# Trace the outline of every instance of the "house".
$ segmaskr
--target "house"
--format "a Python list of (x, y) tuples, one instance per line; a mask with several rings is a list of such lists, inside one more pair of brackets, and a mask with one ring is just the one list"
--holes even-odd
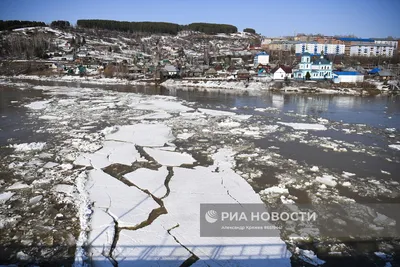
[(316, 60), (312, 62), (310, 53), (306, 52), (301, 55), (301, 61), (299, 64), (299, 68), (295, 71), (293, 76), (295, 79), (310, 80), (315, 80), (332, 79), (332, 62), (324, 58), (323, 54)]
[(260, 64), (264, 65), (268, 65), (269, 63), (269, 56), (266, 52), (262, 52), (257, 54), (256, 54), (254, 58), (254, 67), (256, 67)]
[(193, 76), (198, 77), (202, 76), (203, 72), (198, 66), (197, 68), (195, 68), (193, 72)]
[(135, 65), (134, 65), (130, 67), (129, 66), (128, 71), (130, 73), (140, 73), (141, 71), (141, 69)]
[(249, 71), (246, 70), (246, 69), (242, 69), (238, 71), (237, 74), (237, 78), (240, 79), (248, 79), (250, 78), (250, 74)]
[(166, 74), (167, 72), (169, 77), (177, 76), (179, 71), (175, 66), (171, 65), (167, 65), (162, 69)]
[(273, 74), (273, 79), (276, 80), (284, 80), (292, 78), (292, 68), (287, 66), (282, 65), (278, 65), (271, 71)]
[(211, 68), (209, 69), (205, 72), (205, 75), (208, 77), (213, 77), (217, 76), (217, 71), (213, 68)]
[(381, 80), (389, 80), (393, 78), (394, 76), (394, 74), (389, 70), (382, 70), (378, 72), (378, 76), (380, 79)]
[(334, 71), (333, 75), (333, 79), (334, 83), (352, 83), (363, 82), (364, 80), (364, 75), (356, 71)]

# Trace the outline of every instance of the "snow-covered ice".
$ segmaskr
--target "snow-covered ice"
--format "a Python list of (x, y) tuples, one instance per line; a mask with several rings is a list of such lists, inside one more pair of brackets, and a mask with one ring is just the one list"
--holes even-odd
[(159, 163), (162, 165), (167, 166), (179, 166), (183, 164), (191, 164), (195, 162), (195, 159), (190, 155), (186, 153), (181, 153), (169, 151), (165, 151), (155, 148), (144, 148), (144, 151), (157, 161)]

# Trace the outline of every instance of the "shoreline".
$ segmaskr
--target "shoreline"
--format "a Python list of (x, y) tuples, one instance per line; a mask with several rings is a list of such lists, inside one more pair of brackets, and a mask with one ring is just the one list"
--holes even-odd
[(76, 76), (50, 76), (28, 75), (7, 76), (1, 75), (0, 79), (29, 80), (55, 82), (77, 83), (97, 85), (150, 85), (155, 86), (159, 85), (169, 90), (178, 90), (191, 91), (196, 90), (205, 92), (209, 91), (226, 93), (258, 95), (266, 91), (285, 93), (300, 93), (338, 95), (367, 96), (370, 95), (387, 95), (391, 91), (380, 88), (374, 89), (371, 94), (367, 89), (359, 88), (326, 88), (318, 87), (317, 83), (307, 82), (297, 86), (291, 84), (285, 86), (283, 81), (274, 81), (270, 79), (259, 78), (255, 80), (246, 81), (248, 80), (236, 81), (212, 78), (198, 78), (182, 79), (178, 80), (174, 79), (169, 79), (159, 84), (156, 83), (153, 79), (129, 80), (122, 78), (107, 78), (95, 76), (88, 76), (84, 77)]

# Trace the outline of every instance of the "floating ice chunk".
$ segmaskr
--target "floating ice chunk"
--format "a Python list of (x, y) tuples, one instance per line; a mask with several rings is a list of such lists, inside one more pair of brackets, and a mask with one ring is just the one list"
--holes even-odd
[(226, 120), (223, 122), (218, 123), (218, 126), (221, 127), (226, 128), (230, 128), (239, 127), (240, 125), (240, 123), (238, 122), (233, 121), (229, 120)]
[(24, 105), (25, 107), (35, 110), (39, 110), (44, 109), (48, 106), (49, 100), (46, 100), (42, 101), (36, 101), (26, 105)]
[(262, 195), (288, 195), (289, 193), (288, 189), (283, 187), (275, 186), (271, 186), (273, 187), (270, 187), (260, 191), (259, 194)]
[(144, 115), (132, 118), (134, 120), (151, 120), (164, 119), (168, 119), (172, 117), (172, 115), (166, 112), (156, 112), (154, 113), (146, 114)]
[(29, 188), (30, 186), (21, 182), (17, 182), (7, 188), (7, 190), (16, 190)]
[(391, 260), (392, 256), (391, 258), (391, 255), (388, 255), (383, 252), (374, 252), (375, 255), (380, 258), (384, 260)]
[(400, 150), (400, 144), (393, 144), (389, 145), (389, 147), (396, 150)]
[(44, 116), (40, 116), (39, 118), (45, 120), (59, 120), (60, 118), (56, 116), (46, 115), (42, 115)]
[(318, 182), (326, 185), (331, 187), (335, 187), (337, 185), (336, 178), (330, 175), (327, 175), (325, 174), (321, 177), (317, 177), (316, 180)]
[(26, 151), (38, 151), (42, 150), (46, 147), (46, 143), (44, 142), (32, 142), (34, 143), (30, 143), (14, 144), (9, 146), (15, 149), (15, 151), (21, 152)]
[(347, 187), (351, 187), (351, 183), (347, 181), (345, 182), (344, 183), (343, 181), (342, 186)]
[(73, 196), (74, 188), (74, 186), (66, 184), (57, 184), (59, 185), (55, 185), (52, 189), (52, 191), (60, 193), (63, 193), (69, 196)]
[(38, 196), (33, 197), (29, 199), (29, 204), (33, 205), (41, 201), (43, 197), (42, 195), (38, 195)]
[(344, 171), (343, 170), (342, 176), (345, 177), (351, 177), (356, 175), (356, 174)]
[(55, 167), (59, 165), (58, 163), (52, 162), (47, 162), (43, 167), (43, 168), (50, 169)]
[(381, 173), (389, 175), (392, 173), (382, 170), (381, 169)]
[(125, 174), (124, 177), (131, 182), (137, 186), (142, 189), (147, 189), (151, 193), (157, 197), (161, 198), (167, 193), (165, 185), (164, 187), (164, 182), (167, 178), (168, 172), (167, 168), (164, 165), (157, 170), (153, 170), (145, 168), (140, 168), (132, 172)]
[(105, 135), (107, 140), (113, 140), (133, 143), (142, 146), (163, 146), (164, 144), (174, 140), (174, 136), (172, 135), (171, 128), (164, 124), (158, 123), (156, 124), (140, 124), (120, 126), (117, 132)]
[(9, 200), (15, 193), (11, 192), (3, 192), (5, 193), (0, 193), (0, 204), (2, 204)]
[(318, 258), (313, 251), (309, 250), (304, 250), (296, 247), (295, 253), (296, 252), (299, 256), (299, 258), (308, 263), (315, 266), (322, 265), (326, 262), (325, 261)]
[(118, 127), (116, 126), (110, 126), (112, 127), (107, 127), (101, 131), (102, 134), (107, 135), (114, 133), (118, 131)]
[[(104, 263), (101, 259), (103, 254), (108, 255), (114, 238), (115, 231), (113, 218), (103, 210), (98, 208), (93, 208), (93, 212), (91, 216), (91, 230), (88, 235), (87, 243), (89, 244), (89, 250), (92, 255), (92, 257), (96, 259), (96, 265), (100, 263), (100, 266), (113, 266), (107, 258), (104, 258)], [(107, 265), (108, 262), (111, 265)]]
[(142, 101), (131, 106), (133, 109), (146, 110), (160, 110), (173, 113), (185, 112), (192, 111), (193, 109), (182, 104), (176, 101), (170, 101), (165, 98), (161, 98), (163, 99), (154, 99)]
[(319, 167), (317, 166), (312, 166), (314, 167), (310, 168), (310, 171), (314, 172), (318, 172), (319, 171)]
[(162, 165), (169, 166), (179, 166), (183, 164), (191, 164), (195, 162), (196, 160), (190, 155), (186, 153), (173, 152), (169, 151), (164, 151), (159, 149), (151, 148), (144, 148), (145, 152), (147, 153), (152, 157), (159, 163)]
[(135, 187), (130, 187), (112, 176), (105, 173), (101, 170), (92, 169), (89, 173), (88, 181), (86, 185), (90, 198), (91, 202), (93, 202), (95, 208), (101, 208), (108, 209), (108, 213), (117, 220), (120, 226), (135, 226), (142, 222), (147, 220), (149, 215), (152, 210), (161, 207), (154, 200), (152, 197)]
[(327, 130), (326, 126), (319, 124), (301, 123), (294, 123), (280, 122), (276, 122), (279, 124), (291, 127), (296, 130)]
[(182, 134), (178, 134), (177, 137), (179, 139), (180, 139), (186, 140), (190, 138), (195, 134), (193, 133), (180, 133)]
[(215, 117), (220, 116), (232, 116), (237, 115), (233, 112), (224, 111), (208, 109), (198, 108), (198, 111), (202, 113), (207, 114), (207, 115)]

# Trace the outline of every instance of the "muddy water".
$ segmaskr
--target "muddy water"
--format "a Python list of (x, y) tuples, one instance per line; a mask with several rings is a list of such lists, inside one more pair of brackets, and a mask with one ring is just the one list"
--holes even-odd
[[(256, 148), (273, 151), (283, 159), (291, 159), (294, 163), (286, 162), (276, 166), (263, 166), (255, 164), (251, 167), (262, 171), (262, 176), (251, 184), (257, 192), (269, 186), (280, 184), (279, 175), (306, 169), (312, 166), (317, 166), (325, 172), (336, 174), (339, 178), (343, 172), (353, 173), (352, 184), (360, 187), (356, 190), (339, 186), (339, 195), (354, 199), (358, 202), (396, 203), (400, 202), (398, 185), (390, 189), (390, 193), (375, 193), (377, 182), (364, 186), (370, 179), (383, 183), (387, 181), (400, 181), (400, 152), (387, 146), (400, 141), (399, 133), (400, 127), (400, 96), (384, 96), (370, 97), (294, 94), (281, 94), (266, 92), (256, 96), (245, 94), (233, 94), (178, 90), (170, 91), (164, 88), (155, 88), (151, 86), (130, 86), (120, 85), (114, 86), (84, 85), (90, 88), (99, 88), (129, 93), (171, 95), (192, 103), (193, 107), (233, 111), (239, 114), (254, 115), (250, 120), (250, 125), (275, 125), (279, 122), (291, 122), (318, 123), (318, 119), (327, 119), (327, 131), (309, 131), (300, 137), (292, 137), (298, 133), (286, 126), (266, 137), (260, 138), (244, 137)], [(10, 143), (21, 143), (42, 142), (51, 139), (57, 144), (62, 144), (62, 136), (36, 132), (42, 125), (42, 121), (34, 121), (27, 115), (30, 111), (22, 105), (29, 102), (50, 98), (39, 90), (29, 88), (34, 85), (82, 87), (83, 85), (70, 83), (59, 83), (34, 81), (21, 91), (19, 86), (0, 86), (0, 158), (7, 156), (13, 151), (5, 146)], [(364, 245), (359, 243), (349, 244), (355, 254), (360, 254), (359, 258), (355, 257), (344, 259), (330, 259), (328, 255), (323, 259), (328, 261), (329, 267), (339, 263), (354, 265), (359, 262), (363, 262), (363, 266), (375, 266), (376, 260), (371, 255), (363, 256), (363, 251), (379, 250), (379, 244), (374, 242)], [(293, 187), (289, 187), (290, 194), (297, 197), (298, 202), (307, 202), (314, 192)], [(103, 121), (94, 124), (93, 132), (110, 125)], [(330, 141), (347, 151), (343, 152), (332, 150)], [(1, 166), (2, 178), (13, 174), (7, 172), (5, 166)], [(318, 245), (306, 244), (304, 248), (315, 249)], [(255, 108), (267, 108), (266, 111), (255, 110)], [(69, 257), (65, 262), (71, 262)]]

